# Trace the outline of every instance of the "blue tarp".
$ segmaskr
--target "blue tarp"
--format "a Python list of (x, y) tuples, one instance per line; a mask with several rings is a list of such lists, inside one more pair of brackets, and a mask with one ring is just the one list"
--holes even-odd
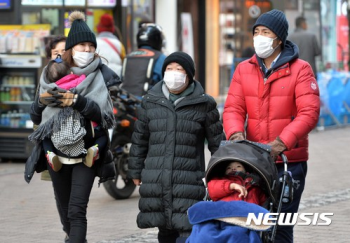
[(350, 104), (350, 82), (349, 80), (350, 76), (350, 72), (338, 72), (333, 70), (331, 71), (318, 73), (318, 83), (320, 91), (321, 107), (319, 126), (323, 126), (344, 125), (349, 123), (350, 112), (348, 110), (346, 106)]

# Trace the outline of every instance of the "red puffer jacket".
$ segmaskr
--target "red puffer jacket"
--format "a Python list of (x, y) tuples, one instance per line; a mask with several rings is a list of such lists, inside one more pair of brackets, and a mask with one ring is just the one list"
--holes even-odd
[[(217, 178), (214, 178), (208, 182), (208, 190), (210, 198), (214, 201), (238, 201), (242, 200), (248, 202), (260, 205), (261, 206), (263, 205), (266, 199), (266, 195), (253, 180), (248, 173), (245, 179), (238, 175), (229, 175), (221, 179)], [(240, 192), (230, 189), (230, 183), (235, 183), (245, 187), (248, 193), (246, 198), (240, 198), (239, 196)]]
[[(246, 118), (247, 116), (246, 139), (257, 142), (263, 143), (267, 143), (272, 141), (279, 137), (287, 147), (285, 154), (290, 162), (308, 161), (308, 134), (316, 125), (319, 117), (320, 103), (318, 86), (313, 74), (311, 67), (308, 63), (298, 58), (298, 48), (288, 40), (272, 71), (264, 75), (261, 62), (255, 55), (251, 58), (239, 64), (235, 70), (225, 104), (223, 116), (223, 124), (227, 139), (236, 132), (243, 132)], [(278, 162), (281, 162), (280, 157)]]

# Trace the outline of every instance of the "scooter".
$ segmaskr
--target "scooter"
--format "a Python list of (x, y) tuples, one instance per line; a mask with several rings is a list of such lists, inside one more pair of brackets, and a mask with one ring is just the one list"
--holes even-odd
[(131, 137), (133, 130), (134, 124), (137, 119), (136, 114), (136, 107), (141, 104), (141, 99), (129, 93), (121, 88), (109, 91), (113, 102), (113, 110), (116, 121), (116, 127), (112, 130), (110, 130), (111, 144), (111, 150), (113, 154), (116, 171), (116, 179), (107, 181), (103, 183), (106, 190), (109, 195), (116, 199), (126, 199), (130, 197), (134, 191), (136, 187), (131, 178), (127, 178), (129, 155), (131, 144)]

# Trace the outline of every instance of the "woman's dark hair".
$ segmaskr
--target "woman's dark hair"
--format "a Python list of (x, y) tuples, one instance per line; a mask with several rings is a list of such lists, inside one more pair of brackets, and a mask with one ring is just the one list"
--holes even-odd
[(49, 61), (49, 62), (46, 68), (45, 73), (45, 78), (48, 83), (53, 83), (57, 81), (67, 75), (71, 72), (69, 64), (61, 59), (60, 58), (60, 62), (57, 62), (57, 59)]
[(57, 36), (53, 38), (52, 38), (48, 43), (45, 48), (46, 56), (49, 59), (51, 59), (51, 50), (57, 47), (56, 46), (56, 45), (61, 42), (65, 42), (67, 38), (68, 37), (62, 36)]

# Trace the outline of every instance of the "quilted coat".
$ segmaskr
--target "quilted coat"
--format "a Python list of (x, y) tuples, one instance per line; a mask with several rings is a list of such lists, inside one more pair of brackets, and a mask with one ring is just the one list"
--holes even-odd
[[(266, 196), (264, 192), (260, 189), (259, 180), (257, 177), (257, 175), (253, 177), (250, 173), (244, 174), (246, 173), (238, 173), (240, 172), (234, 174), (226, 176), (222, 178), (214, 178), (208, 182), (208, 190), (210, 198), (214, 201), (222, 200), (223, 201), (241, 201), (241, 200), (252, 203), (262, 206), (266, 200)], [(239, 197), (240, 192), (230, 189), (230, 183), (235, 183), (245, 187), (248, 193), (244, 199)]]
[(215, 100), (206, 94), (198, 81), (194, 81), (195, 85), (194, 91), (175, 105), (165, 97), (162, 90), (163, 82), (158, 83), (144, 96), (141, 106), (138, 110), (138, 119), (135, 124), (130, 155), (128, 176), (134, 179), (141, 179), (139, 208), (140, 212), (137, 218), (138, 227), (143, 228), (158, 227), (183, 231), (190, 231), (192, 227), (188, 220), (187, 209), (197, 202), (203, 200), (205, 193), (205, 187), (202, 180), (205, 174), (204, 144), (206, 138), (209, 150), (213, 153), (217, 150), (224, 137), (223, 130)]
[[(298, 58), (298, 46), (287, 40), (283, 49), (273, 68), (264, 73), (264, 66), (261, 59), (255, 55), (251, 58), (239, 64), (234, 73), (225, 104), (223, 115), (224, 130), (227, 138), (236, 132), (242, 132), (246, 131), (246, 139), (256, 142), (267, 143), (272, 141), (279, 137), (287, 147), (285, 154), (288, 158), (289, 162), (295, 162), (306, 161), (308, 158), (308, 133), (317, 125), (320, 108), (319, 89), (310, 65), (306, 62)], [(247, 118), (247, 123), (245, 129), (245, 122)]]

